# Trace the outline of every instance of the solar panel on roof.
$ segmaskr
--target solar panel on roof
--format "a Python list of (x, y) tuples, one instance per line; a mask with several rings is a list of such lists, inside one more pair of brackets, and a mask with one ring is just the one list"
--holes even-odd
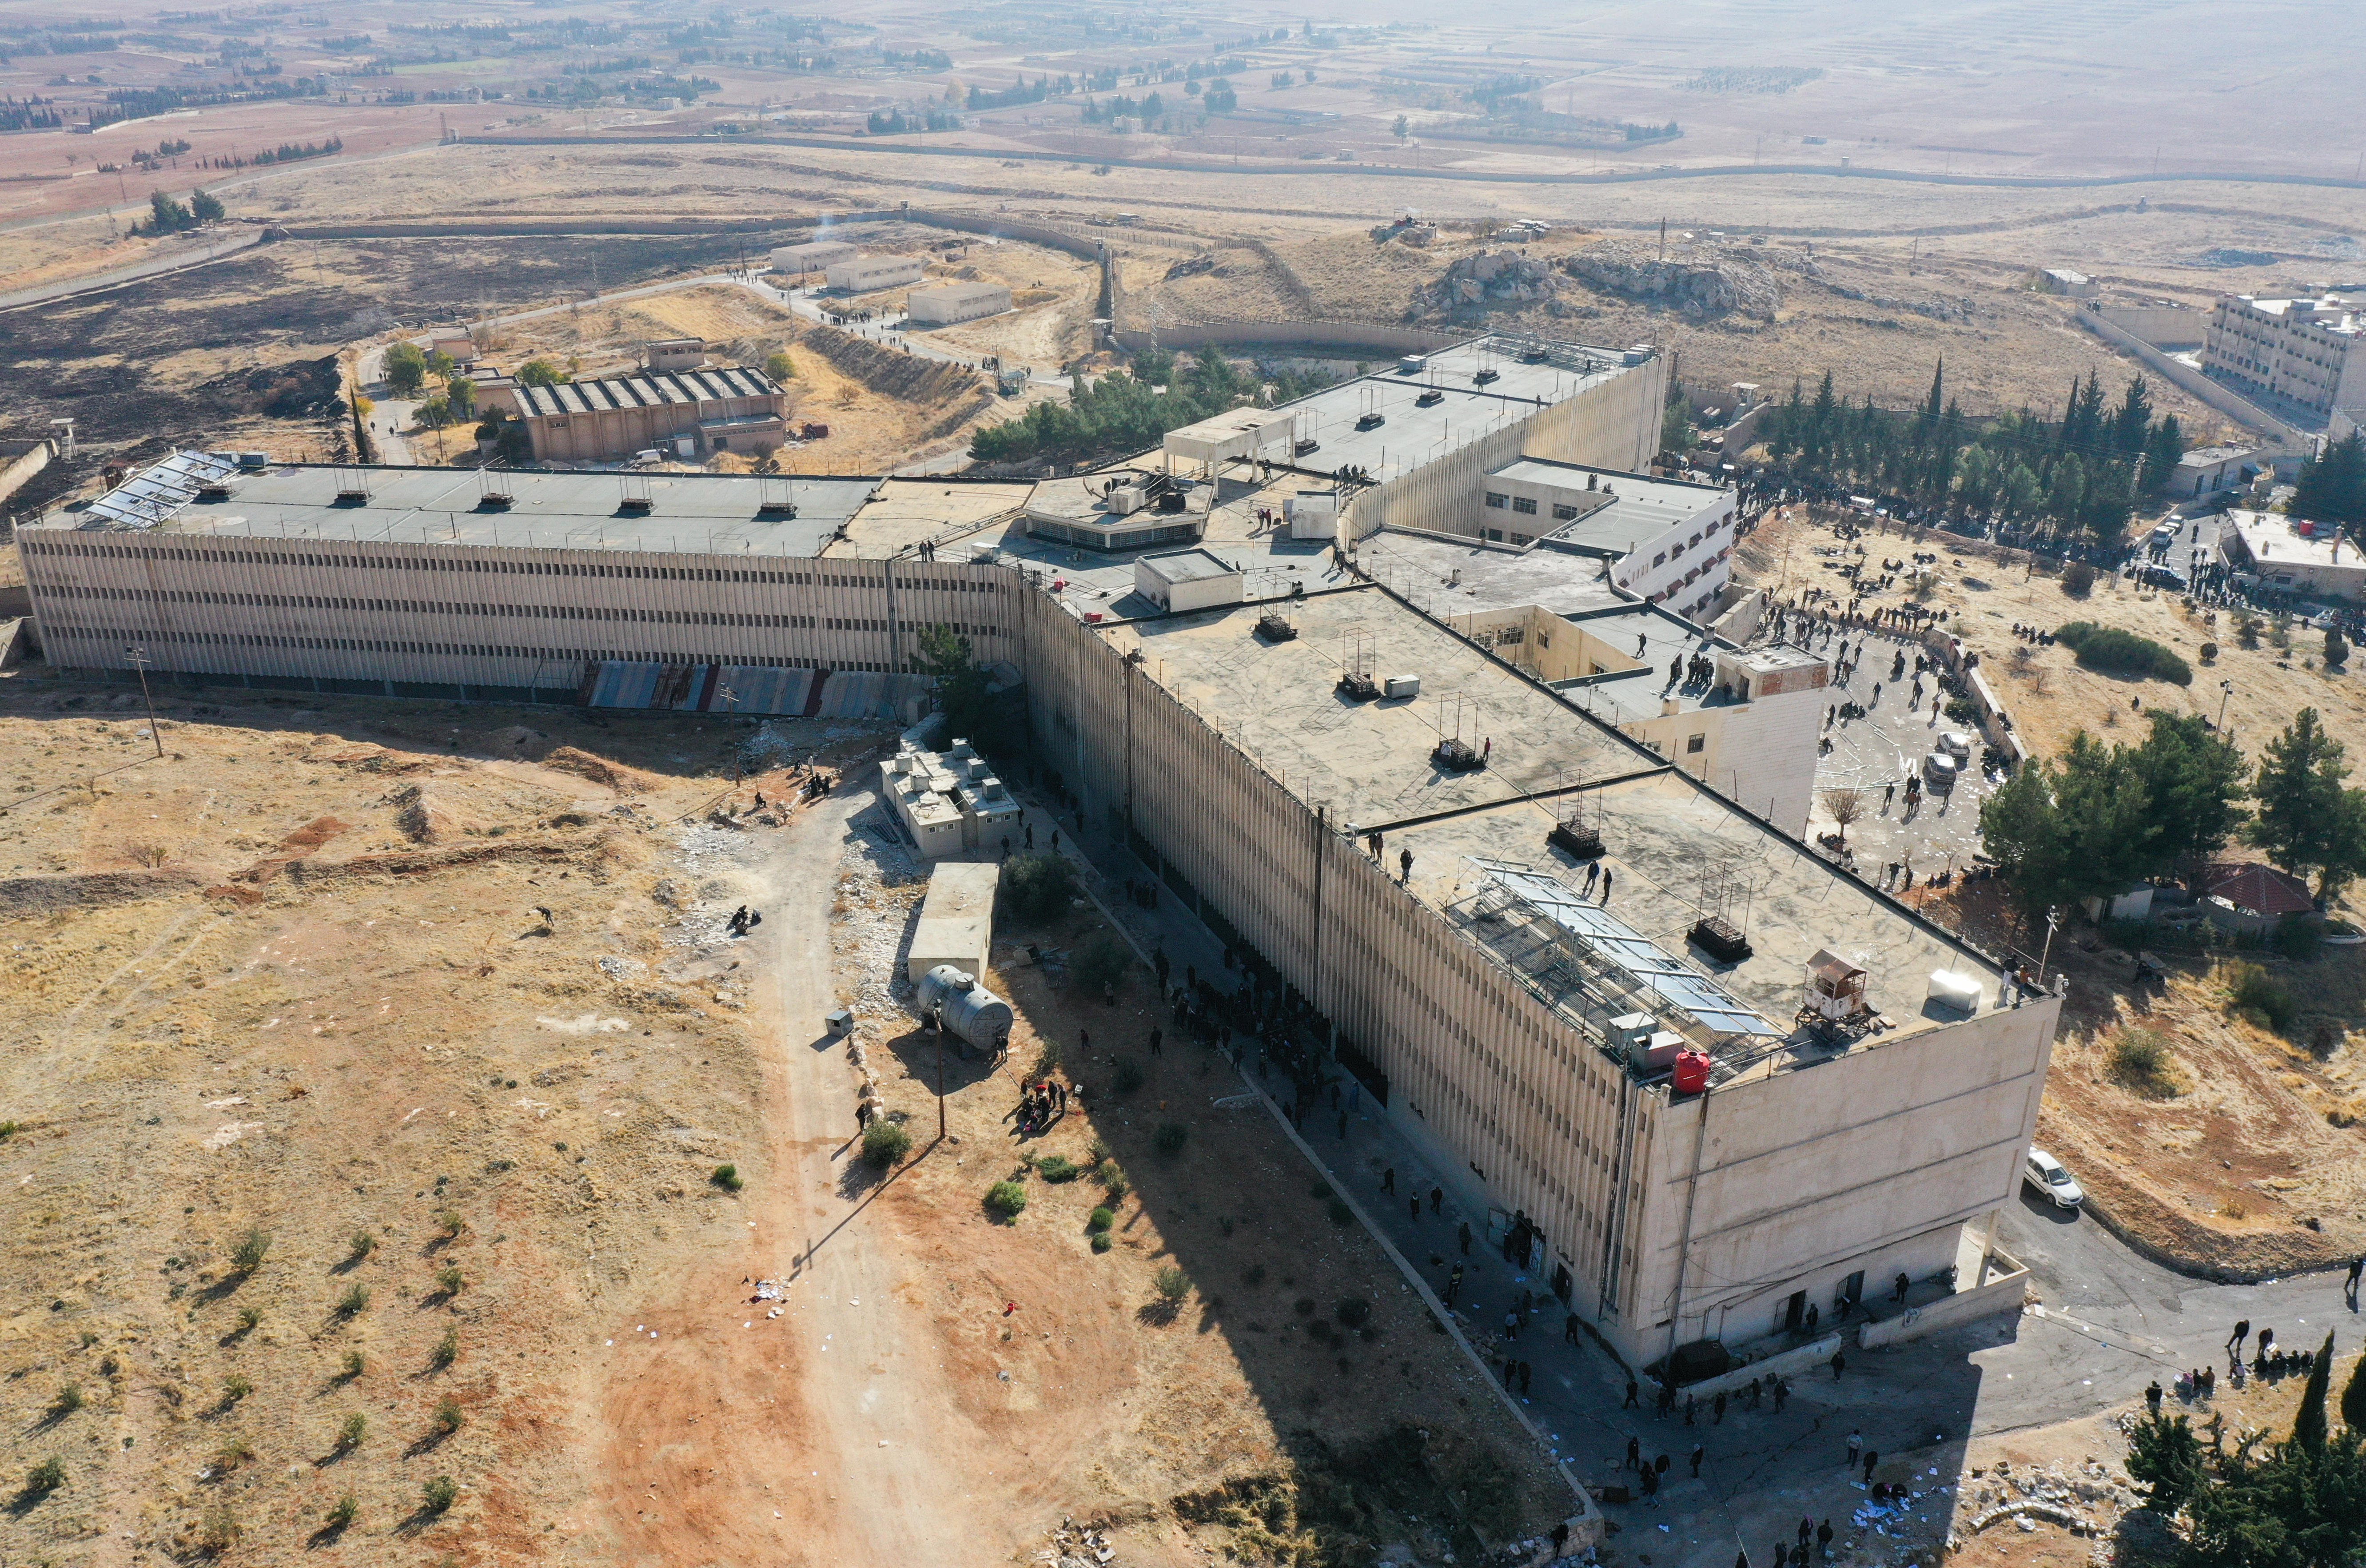
[(1678, 1008), (1713, 1028), (1738, 1034), (1774, 1036), (1782, 1033), (1772, 1023), (1674, 958), (1599, 905), (1583, 897), (1555, 877), (1511, 863), (1478, 859), (1474, 862), (1502, 886), (1585, 942)]
[(239, 471), (234, 458), (222, 454), (185, 451), (174, 454), (132, 477), (91, 504), (87, 511), (114, 525), (137, 528), (154, 527), (175, 514), (207, 487), (224, 484)]

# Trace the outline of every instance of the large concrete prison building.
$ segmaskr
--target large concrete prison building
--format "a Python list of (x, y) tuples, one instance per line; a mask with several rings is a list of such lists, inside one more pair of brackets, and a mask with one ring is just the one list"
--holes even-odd
[[(1456, 426), (1355, 425), (1359, 399), (1412, 408), (1417, 390), (1384, 374), (1291, 406), (1323, 448), (1214, 513), (1196, 547), (1237, 574), (1166, 611), (1137, 591), (1134, 560), (1030, 535), (1023, 486), (718, 476), (280, 468), (247, 477), (201, 454), (173, 459), (84, 511), (54, 513), (19, 534), (43, 646), (53, 664), (121, 674), (126, 647), (145, 649), (155, 679), (304, 690), (909, 718), (923, 698), (912, 664), (918, 627), (943, 622), (1023, 678), (1035, 737), (1095, 830), (1121, 840), (1220, 934), (1257, 952), (1326, 1017), (1332, 1049), (1474, 1213), (1514, 1215), (1535, 1273), (1635, 1366), (1705, 1339), (1746, 1348), (1903, 1272), (1955, 1284), (1921, 1314), (1929, 1327), (2019, 1302), (2022, 1281), (1988, 1244), (2033, 1128), (2059, 1002), (2018, 989), (1993, 962), (1801, 844), (1825, 668), (1802, 649), (1735, 644), (1606, 580), (1605, 560), (1562, 540), (1485, 540), (1447, 522), (1482, 516), (1487, 477), (1527, 457), (1609, 468), (1650, 452), (1663, 395), (1660, 367), (1554, 345), (1559, 387), (1498, 339), (1427, 362), (1535, 400), (1459, 405)], [(1343, 546), (1256, 528), (1249, 513), (1303, 485), (1315, 460), (1359, 469), (1338, 484)], [(1406, 696), (1342, 693), (1342, 673), (1369, 675)], [(1588, 880), (1576, 846), (1598, 833), (1606, 878)], [(1442, 740), (1480, 752), (1482, 767), (1439, 767)], [(1266, 613), (1293, 624), (1290, 641), (1257, 635)]]

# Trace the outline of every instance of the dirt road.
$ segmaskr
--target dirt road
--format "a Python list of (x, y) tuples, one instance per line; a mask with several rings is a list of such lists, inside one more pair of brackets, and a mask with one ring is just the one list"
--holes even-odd
[[(622, 1562), (678, 1563), (762, 1560), (786, 1563), (912, 1561), (948, 1564), (1001, 1562), (1006, 1549), (965, 1494), (976, 1476), (956, 1472), (955, 1459), (984, 1439), (959, 1419), (910, 1264), (884, 1232), (886, 1205), (850, 1145), (858, 1075), (820, 1021), (831, 1003), (828, 893), (849, 818), (872, 801), (855, 790), (824, 801), (751, 850), (744, 893), (767, 917), (749, 942), (763, 979), (755, 987), (764, 1055), (762, 1107), (770, 1156), (743, 1193), (748, 1247), (661, 1282), (614, 1328), (619, 1350), (636, 1336), (647, 1349), (614, 1359), (603, 1407), (610, 1449), (605, 1502)], [(780, 1318), (754, 1296), (754, 1280), (791, 1280)]]

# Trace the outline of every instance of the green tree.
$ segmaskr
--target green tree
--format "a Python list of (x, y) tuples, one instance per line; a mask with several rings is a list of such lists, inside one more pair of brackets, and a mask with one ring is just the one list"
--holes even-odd
[(765, 358), (762, 367), (765, 374), (775, 382), (783, 382), (794, 378), (795, 373), (793, 362), (785, 352), (776, 351)]
[(516, 374), (521, 384), (530, 387), (546, 387), (562, 383), (569, 379), (569, 376), (548, 359), (537, 357), (524, 362), (519, 368)]
[(193, 190), (189, 204), (189, 210), (194, 220), (198, 223), (220, 222), (226, 216), (224, 206), (219, 198), (205, 190)]
[(400, 397), (414, 397), (425, 384), (428, 367), (426, 356), (414, 344), (399, 342), (389, 347), (384, 355), (384, 373), (389, 388)]
[(2366, 522), (2366, 434), (2354, 430), (2340, 441), (2329, 444), (2302, 468), (2288, 509), (2293, 516), (2321, 522), (2353, 524)]
[(1981, 803), (1980, 826), (1984, 852), (1994, 860), (2020, 912), (2034, 923), (2063, 897), (2063, 833), (2044, 763), (2033, 759)]
[(1401, 143), (1406, 140), (1409, 134), (1409, 124), (1406, 115), (1401, 114), (1395, 118), (1391, 131)]
[(966, 739), (981, 750), (1000, 750), (1007, 743), (1009, 721), (1003, 700), (992, 688), (990, 673), (975, 660), (969, 640), (940, 623), (919, 628), (917, 660), (920, 672), (935, 679), (938, 708), (945, 716), (946, 739)]
[(2146, 1488), (2151, 1504), (2164, 1514), (2173, 1516), (2205, 1481), (2201, 1443), (2183, 1416), (2169, 1417), (2155, 1415), (2141, 1418), (2130, 1431), (2130, 1451), (2126, 1465), (2130, 1477)]
[(2283, 731), (2265, 744), (2254, 788), (2259, 811), (2244, 835), (2248, 842), (2266, 852), (2271, 863), (2294, 874), (2315, 867), (2335, 883), (2355, 875), (2366, 854), (2366, 844), (2358, 840), (2366, 830), (2366, 801), (2353, 806), (2347, 797), (2358, 792), (2345, 790), (2345, 748), (2324, 730), (2316, 709), (2304, 706)]
[(455, 422), (463, 422), (475, 416), (477, 404), (476, 384), (465, 375), (454, 375), (446, 380), (445, 403)]
[(2240, 803), (2248, 794), (2248, 766), (2238, 748), (2215, 732), (2200, 715), (2176, 715), (2156, 710), (2150, 717), (2150, 735), (2135, 754), (2155, 833), (2158, 870), (2195, 869), (2212, 858), (2240, 829), (2250, 814)]
[(190, 209), (161, 191), (152, 191), (150, 198), (152, 212), (148, 232), (158, 234), (175, 232), (190, 227), (194, 221)]
[(2060, 886), (2069, 898), (2118, 894), (2156, 868), (2155, 825), (2143, 776), (2131, 748), (2110, 747), (2082, 732), (2074, 735), (2051, 780), (2060, 836)]
[(2169, 484), (2186, 448), (2181, 428), (2175, 415), (2163, 415), (2152, 427), (2146, 440), (2141, 466), (2140, 483), (2146, 494), (2157, 494)]
[(2345, 1386), (2339, 1404), (2344, 1424), (2354, 1429), (2366, 1430), (2366, 1356), (2361, 1356), (2353, 1366), (2352, 1372)]
[(2328, 1434), (2327, 1405), (2335, 1343), (2334, 1332), (2329, 1329), (2314, 1360), (2304, 1391), (2293, 1430), (2293, 1441), (2303, 1447), (2317, 1450), (2325, 1449)]

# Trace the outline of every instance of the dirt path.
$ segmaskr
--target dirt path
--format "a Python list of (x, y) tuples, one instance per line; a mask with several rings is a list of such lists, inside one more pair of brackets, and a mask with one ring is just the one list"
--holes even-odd
[[(689, 1564), (760, 1559), (783, 1563), (909, 1561), (951, 1564), (1002, 1561), (1004, 1552), (964, 1495), (977, 1472), (955, 1469), (982, 1436), (959, 1418), (939, 1359), (925, 1350), (937, 1337), (862, 1167), (849, 1168), (856, 1076), (842, 1046), (821, 1038), (830, 1000), (829, 893), (848, 818), (872, 800), (859, 791), (821, 802), (761, 848), (749, 891), (768, 918), (749, 944), (772, 982), (757, 986), (768, 1160), (743, 1193), (749, 1247), (660, 1282), (614, 1327), (619, 1351), (602, 1405), (608, 1435), (606, 1507), (621, 1562)], [(771, 1319), (748, 1281), (763, 1277), (794, 1280), (781, 1317)], [(647, 1348), (625, 1357), (633, 1336)]]

